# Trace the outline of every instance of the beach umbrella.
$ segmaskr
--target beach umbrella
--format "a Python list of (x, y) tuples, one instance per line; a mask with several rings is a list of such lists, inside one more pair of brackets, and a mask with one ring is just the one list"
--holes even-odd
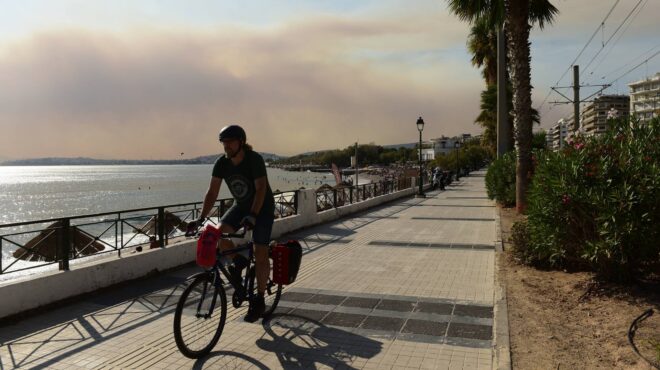
[[(58, 260), (58, 240), (62, 231), (63, 221), (57, 221), (46, 228), (22, 247), (16, 250), (13, 254), (15, 258), (28, 261), (37, 261), (52, 262)], [(104, 246), (95, 239), (84, 232), (77, 227), (71, 225), (69, 239), (71, 243), (70, 257), (79, 256), (85, 256), (93, 254), (103, 250)]]
[[(188, 223), (183, 221), (177, 216), (170, 212), (166, 211), (164, 212), (165, 218), (165, 232), (168, 234), (176, 228), (177, 229), (185, 233)], [(141, 233), (149, 235), (156, 235), (156, 216), (152, 216), (145, 224), (138, 228), (134, 228), (134, 233)]]

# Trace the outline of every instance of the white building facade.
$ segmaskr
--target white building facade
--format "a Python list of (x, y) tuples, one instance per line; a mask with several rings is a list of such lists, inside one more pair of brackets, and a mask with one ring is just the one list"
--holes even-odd
[(642, 122), (650, 121), (654, 117), (658, 117), (660, 114), (660, 72), (655, 74), (655, 75), (639, 81), (633, 82), (628, 85), (630, 89), (630, 114), (635, 116)]

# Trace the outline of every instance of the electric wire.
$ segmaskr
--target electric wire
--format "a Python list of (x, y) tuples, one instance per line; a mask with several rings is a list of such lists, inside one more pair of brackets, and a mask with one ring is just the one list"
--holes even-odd
[[(617, 37), (606, 53), (600, 60), (588, 75), (593, 75), (595, 71), (599, 68), (609, 55), (626, 32), (635, 19), (641, 12), (644, 7), (648, 2), (648, 0), (646, 0), (639, 8), (635, 14), (630, 20), (624, 29)], [(604, 80), (604, 76), (600, 78)]]
[[(621, 0), (616, 0), (604, 18), (589, 39), (582, 49), (568, 67), (553, 87), (557, 87), (561, 81), (571, 69), (575, 64), (580, 57), (587, 48), (607, 20), (610, 16), (620, 1)], [(551, 88), (541, 104), (538, 106), (537, 110), (541, 116), (541, 110), (547, 100), (551, 94), (553, 90)]]
[(610, 85), (613, 84), (623, 77), (635, 70), (646, 63), (650, 60), (654, 58), (656, 56), (660, 54), (660, 50), (659, 50), (648, 58), (629, 70), (615, 79), (610, 83)]
[(601, 76), (601, 79), (605, 79), (607, 76), (612, 75), (618, 72), (634, 62), (642, 58), (646, 55), (651, 53), (656, 49), (660, 47), (660, 44), (657, 44), (657, 45), (637, 56), (629, 61), (623, 65), (613, 70), (606, 73)]
[(621, 28), (624, 24), (630, 17), (637, 8), (642, 2), (644, 0), (639, 0), (637, 3), (615, 30), (610, 36), (606, 42), (603, 45), (589, 62), (585, 68), (584, 69), (584, 73), (586, 73), (593, 62), (604, 49), (607, 44), (608, 44)]

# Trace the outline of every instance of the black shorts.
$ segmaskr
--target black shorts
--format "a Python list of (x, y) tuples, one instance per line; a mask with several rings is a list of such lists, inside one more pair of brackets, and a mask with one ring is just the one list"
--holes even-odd
[[(274, 221), (274, 215), (269, 215), (271, 216), (260, 214), (256, 219), (256, 224), (253, 230), (252, 235), (253, 242), (256, 244), (269, 245), (271, 234)], [(234, 228), (234, 230), (238, 230), (241, 226), (242, 219), (250, 214), (249, 210), (242, 209), (235, 205), (227, 210), (225, 214), (221, 218), (221, 223), (227, 224)]]

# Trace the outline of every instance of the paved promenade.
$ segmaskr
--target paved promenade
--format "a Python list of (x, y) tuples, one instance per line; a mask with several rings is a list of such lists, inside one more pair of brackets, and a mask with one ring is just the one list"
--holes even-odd
[(241, 321), (246, 309), (230, 308), (224, 332), (214, 351), (205, 359), (193, 361), (178, 353), (172, 334), (173, 311), (187, 277), (200, 269), (190, 267), (97, 293), (9, 325), (0, 326), (0, 369), (26, 368), (79, 369), (115, 368), (194, 369), (253, 369), (331, 369), (492, 369), (494, 363), (495, 245), (497, 238), (496, 209), (485, 193), (483, 172), (477, 172), (442, 191), (429, 192), (426, 199), (412, 198), (400, 200), (345, 219), (298, 232), (290, 236), (300, 240), (304, 247), (303, 263), (297, 281), (286, 288), (276, 314), (269, 322), (251, 324)]

